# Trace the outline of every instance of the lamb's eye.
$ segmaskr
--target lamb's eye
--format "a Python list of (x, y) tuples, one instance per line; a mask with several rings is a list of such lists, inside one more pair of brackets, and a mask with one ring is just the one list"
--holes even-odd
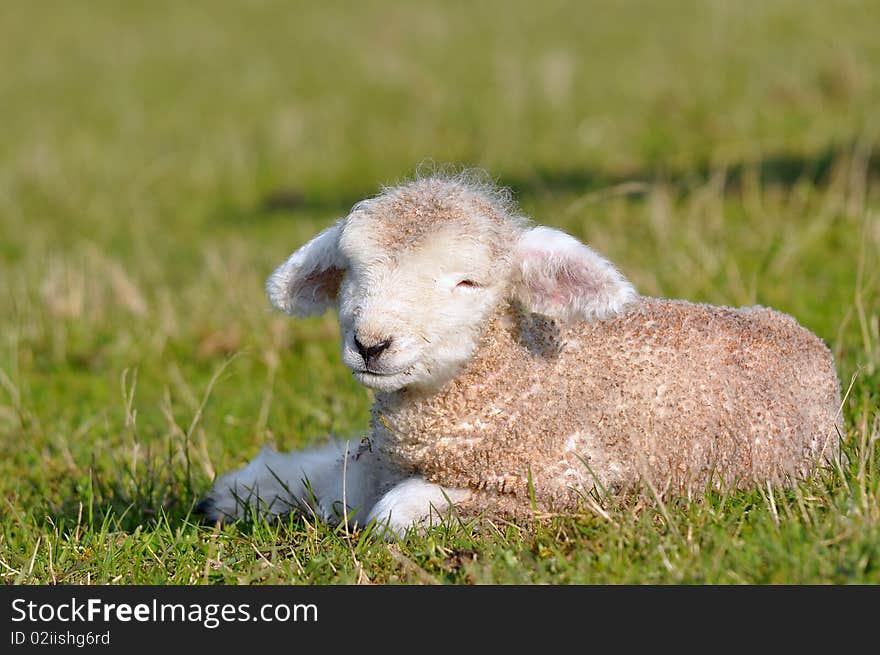
[(479, 288), (481, 285), (474, 281), (469, 279), (466, 279), (459, 282), (456, 286), (458, 288)]

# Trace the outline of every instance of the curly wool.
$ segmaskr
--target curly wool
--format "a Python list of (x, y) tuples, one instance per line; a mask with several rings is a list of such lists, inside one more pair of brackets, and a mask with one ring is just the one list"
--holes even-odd
[(347, 219), (348, 229), (356, 229), (365, 217), (370, 223), (370, 239), (383, 250), (383, 256), (394, 257), (417, 248), (443, 226), (455, 225), (459, 232), (490, 246), (494, 257), (506, 256), (510, 239), (531, 222), (518, 213), (509, 191), (495, 186), (472, 170), (457, 173), (439, 173), (426, 177), (421, 177), (402, 185), (384, 188), (379, 196), (356, 203)]
[(573, 510), (582, 494), (596, 484), (614, 494), (635, 487), (645, 480), (659, 489), (696, 490), (714, 487), (743, 487), (759, 482), (785, 483), (808, 474), (838, 454), (840, 387), (831, 354), (822, 341), (787, 315), (760, 306), (737, 309), (642, 297), (616, 316), (605, 320), (564, 324), (526, 311), (517, 303), (503, 304), (487, 325), (476, 355), (463, 372), (438, 392), (425, 396), (411, 390), (378, 394), (372, 413), (372, 433), (389, 463), (446, 487), (471, 489), (475, 492), (463, 510), (521, 517), (532, 514), (532, 495), (540, 510)]

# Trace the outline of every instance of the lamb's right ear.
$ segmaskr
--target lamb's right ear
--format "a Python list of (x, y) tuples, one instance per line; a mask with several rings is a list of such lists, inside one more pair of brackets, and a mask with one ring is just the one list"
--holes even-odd
[(272, 305), (277, 309), (288, 314), (302, 317), (320, 314), (327, 310), (335, 301), (345, 270), (344, 262), (338, 248), (338, 241), (342, 226), (341, 220), (320, 233), (297, 250), (271, 274), (266, 283), (266, 291)]

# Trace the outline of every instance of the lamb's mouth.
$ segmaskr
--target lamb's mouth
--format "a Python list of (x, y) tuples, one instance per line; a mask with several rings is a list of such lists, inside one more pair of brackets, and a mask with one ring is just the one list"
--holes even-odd
[(392, 371), (388, 372), (382, 371), (375, 371), (367, 369), (354, 369), (353, 374), (355, 375), (373, 377), (392, 377), (404, 374), (408, 371), (402, 369), (397, 371)]
[(388, 391), (400, 388), (406, 385), (411, 377), (411, 369), (401, 369), (394, 371), (374, 371), (366, 369), (353, 369), (352, 372), (356, 380), (361, 384), (369, 388), (382, 391)]

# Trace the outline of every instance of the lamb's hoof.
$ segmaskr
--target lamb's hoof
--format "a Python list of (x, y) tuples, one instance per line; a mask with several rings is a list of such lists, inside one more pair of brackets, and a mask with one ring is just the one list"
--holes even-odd
[(213, 509), (214, 503), (213, 499), (209, 497), (203, 497), (193, 510), (193, 513), (206, 515)]
[(219, 521), (225, 520), (223, 513), (218, 510), (215, 500), (210, 496), (206, 496), (200, 500), (193, 510), (193, 514), (202, 515), (202, 522), (213, 524)]

